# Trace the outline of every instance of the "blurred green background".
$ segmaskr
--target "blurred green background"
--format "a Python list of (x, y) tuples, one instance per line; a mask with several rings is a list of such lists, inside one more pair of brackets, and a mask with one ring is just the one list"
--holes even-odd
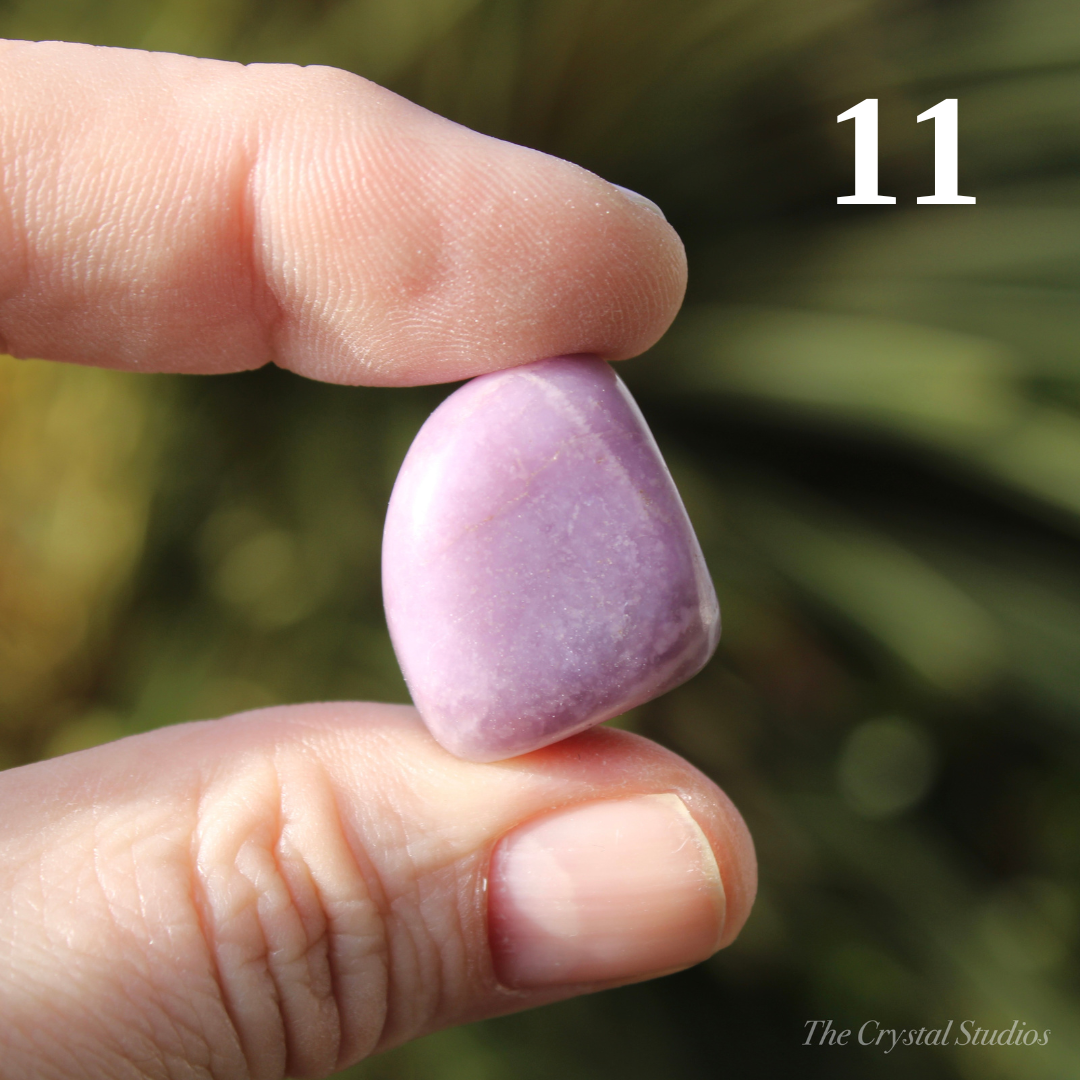
[[(333, 64), (364, 74), (459, 122), (566, 157), (657, 200), (688, 243), (692, 281), (684, 315), (651, 354), (621, 367), (668, 456), (706, 550), (726, 619), (718, 658), (691, 683), (624, 721), (687, 756), (725, 786), (750, 821), (761, 859), (761, 899), (740, 941), (698, 969), (648, 984), (433, 1036), (349, 1071), (366, 1080), (479, 1080), (791, 1077), (1067, 1078), (1080, 1076), (1077, 959), (1080, 870), (1080, 16), (1070, 0), (0, 0), (0, 36), (85, 41), (243, 60)], [(392, 391), (321, 386), (274, 370), (212, 379), (129, 375), (0, 359), (0, 763), (14, 765), (160, 725), (279, 702), (342, 698), (407, 700), (383, 623), (378, 580), (381, 521), (395, 471), (416, 429), (448, 388)], [(1046, 1048), (805, 1048), (805, 1020), (828, 1017), (838, 1026), (939, 1027), (949, 1020), (1052, 1029)], [(896, 208), (837, 207), (852, 189), (853, 127), (834, 118), (867, 96), (881, 99), (881, 192), (899, 196)], [(914, 116), (947, 96), (960, 99), (960, 192), (978, 197), (976, 207), (916, 207), (933, 188), (933, 130)]]

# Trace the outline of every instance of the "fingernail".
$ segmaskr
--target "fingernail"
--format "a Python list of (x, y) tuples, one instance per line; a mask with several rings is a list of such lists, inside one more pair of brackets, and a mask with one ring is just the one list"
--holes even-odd
[(718, 948), (725, 912), (724, 890), (710, 844), (678, 795), (662, 794), (591, 803), (549, 815), (515, 829), (497, 845), (491, 862), (489, 908), (490, 937), (497, 978), (507, 987), (518, 988), (565, 985), (643, 977), (685, 967), (708, 957)]
[(620, 185), (614, 184), (612, 186), (618, 190), (626, 197), (632, 201), (649, 209), (665, 220), (667, 220), (662, 210), (656, 203), (644, 196)]

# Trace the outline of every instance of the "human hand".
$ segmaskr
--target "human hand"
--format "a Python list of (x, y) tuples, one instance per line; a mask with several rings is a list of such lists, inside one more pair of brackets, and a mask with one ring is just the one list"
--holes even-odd
[[(431, 1030), (682, 968), (733, 939), (747, 916), (755, 887), (753, 848), (739, 815), (713, 784), (671, 753), (626, 733), (599, 728), (534, 754), (488, 766), (459, 761), (439, 749), (410, 708), (367, 704), (293, 706), (163, 730), (0, 775), (0, 1036), (5, 1077), (264, 1077), (317, 1076)], [(678, 238), (656, 214), (576, 166), (466, 131), (353, 76), (327, 69), (235, 65), (66, 44), (0, 43), (0, 347), (16, 354), (134, 369), (214, 373), (255, 368), (269, 361), (329, 382), (405, 385), (457, 379), (547, 356), (583, 352), (617, 360), (644, 350), (664, 331), (681, 299), (685, 270)]]

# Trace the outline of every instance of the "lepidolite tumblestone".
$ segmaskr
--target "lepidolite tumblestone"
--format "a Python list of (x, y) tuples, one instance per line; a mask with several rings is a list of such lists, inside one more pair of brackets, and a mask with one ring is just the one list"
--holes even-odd
[(697, 539), (666, 466), (635, 402), (609, 365), (596, 359), (563, 357), (478, 377), (452, 394), (426, 421), (407, 454), (390, 500), (383, 545), (383, 590), (392, 641), (415, 704), (438, 742), (460, 757), (478, 761), (498, 760), (531, 751), (622, 713), (691, 677), (710, 658), (719, 636), (719, 608)]

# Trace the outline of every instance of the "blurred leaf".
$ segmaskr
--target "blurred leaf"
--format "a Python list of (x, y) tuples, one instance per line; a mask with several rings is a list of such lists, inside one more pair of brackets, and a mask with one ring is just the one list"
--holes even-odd
[(936, 689), (968, 696), (991, 684), (1001, 671), (1005, 660), (1000, 632), (991, 616), (947, 578), (915, 555), (884, 535), (835, 513), (762, 499), (747, 499), (739, 508), (738, 521), (765, 550), (772, 561), (806, 594), (846, 619), (909, 669)]
[(664, 368), (665, 385), (676, 391), (732, 393), (825, 413), (828, 419), (883, 426), (948, 443), (964, 443), (1005, 429), (1019, 414), (1021, 403), (1011, 386), (1015, 371), (1009, 353), (991, 340), (886, 319), (808, 311), (739, 307), (699, 307), (690, 308), (663, 346), (664, 353), (677, 358), (677, 366)]
[(150, 382), (130, 375), (0, 357), (0, 728), (33, 741), (32, 724), (85, 693), (115, 615), (141, 555), (161, 440), (163, 403), (152, 401)]

